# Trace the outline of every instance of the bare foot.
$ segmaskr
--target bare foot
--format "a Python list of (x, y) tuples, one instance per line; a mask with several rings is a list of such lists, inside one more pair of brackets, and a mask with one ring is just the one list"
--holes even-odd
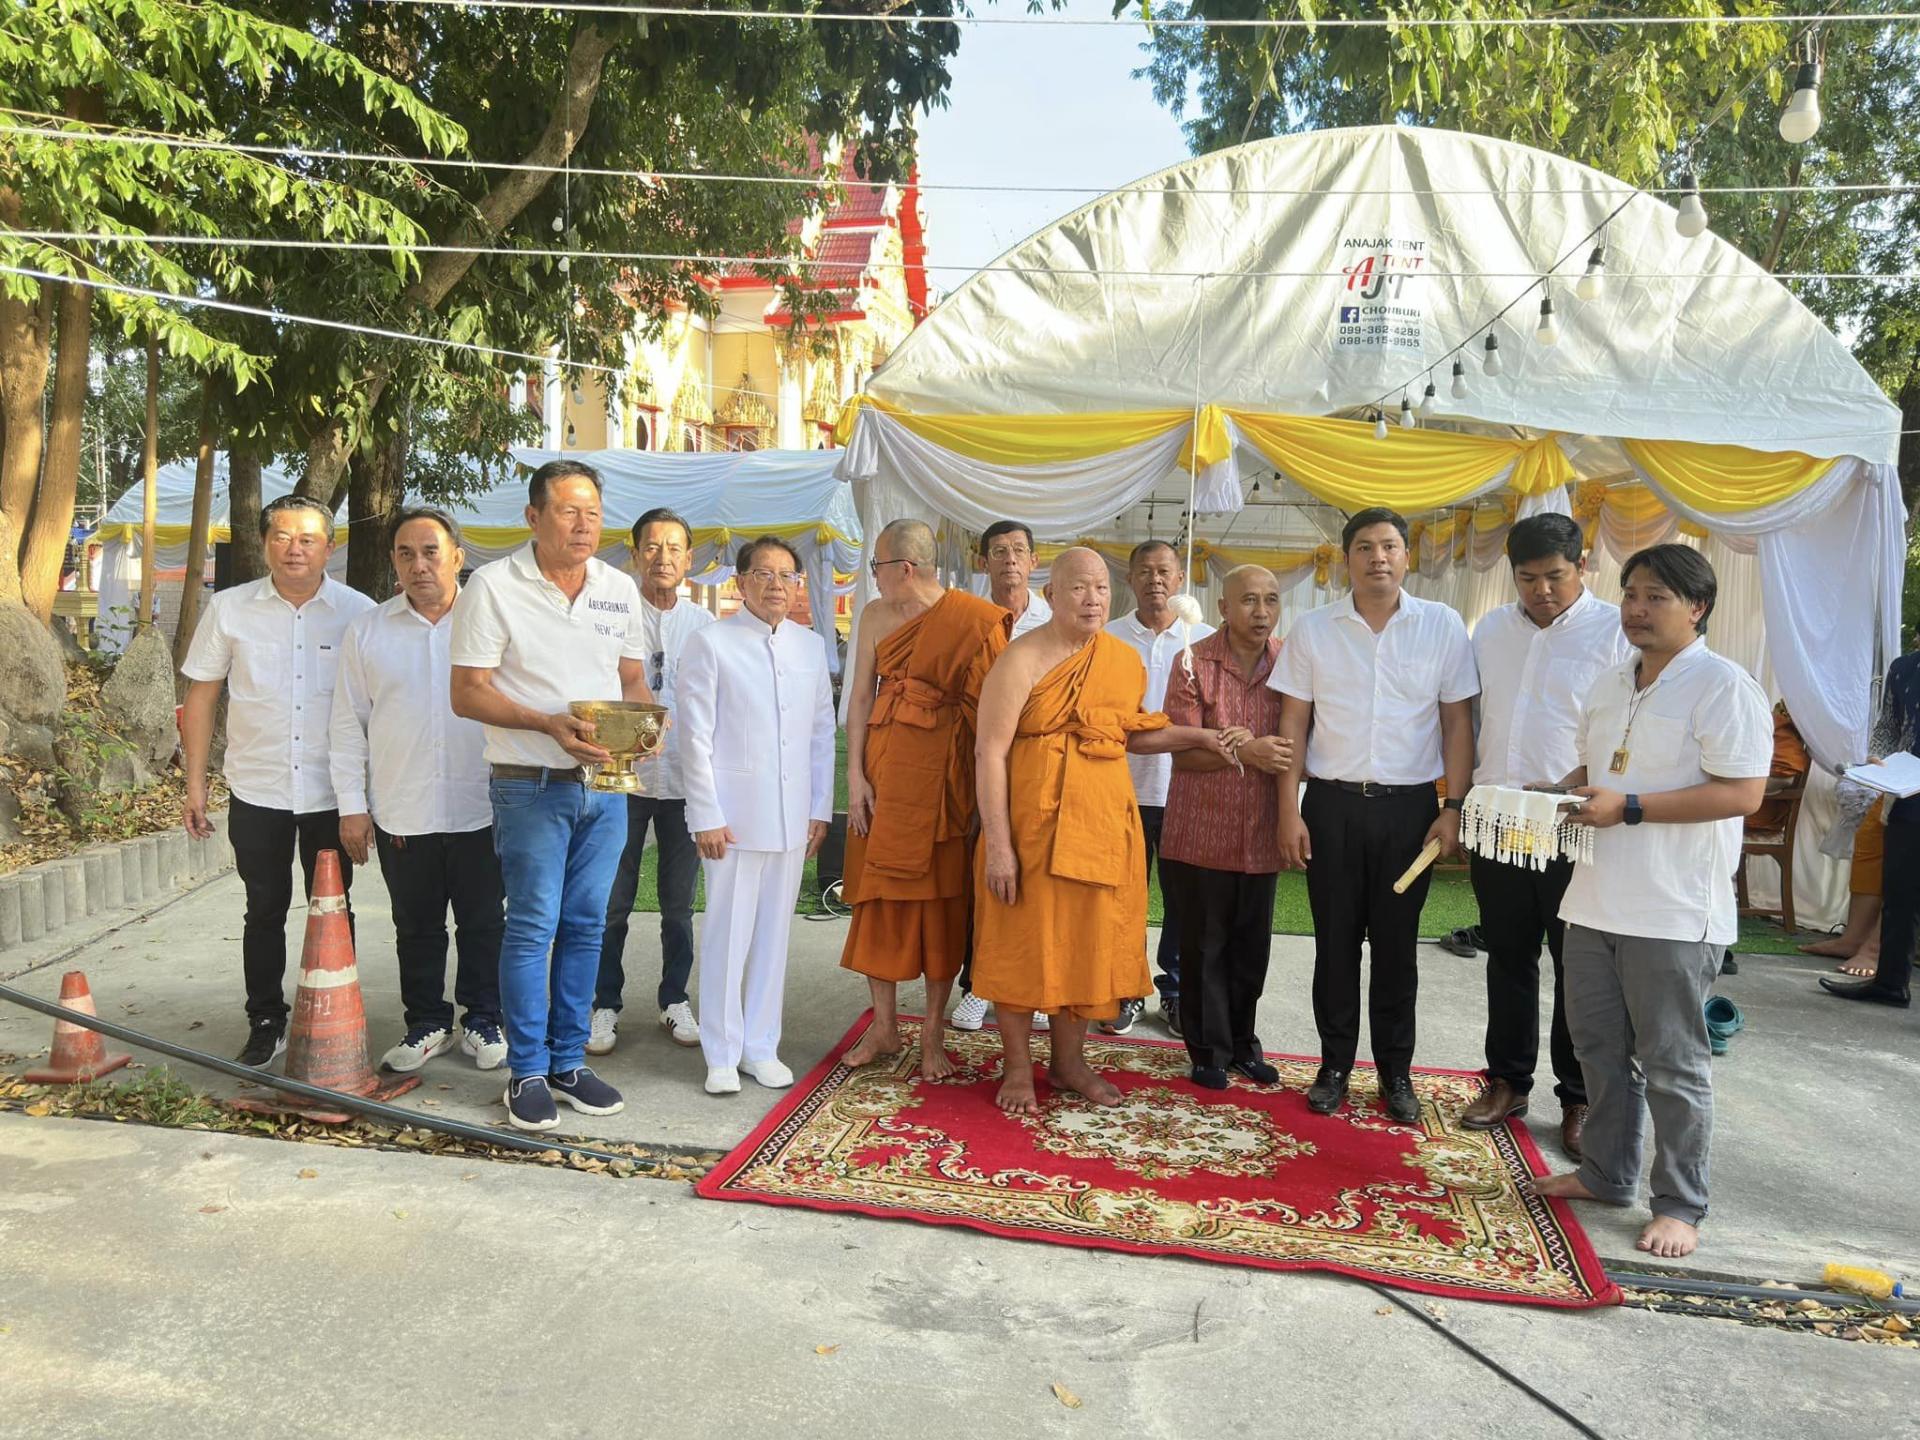
[(1661, 1216), (1653, 1219), (1643, 1230), (1637, 1242), (1637, 1248), (1659, 1258), (1679, 1258), (1693, 1253), (1698, 1243), (1698, 1231), (1696, 1227), (1672, 1217)]
[(1547, 1198), (1562, 1198), (1592, 1200), (1598, 1199), (1581, 1181), (1576, 1171), (1562, 1174), (1536, 1178), (1529, 1183), (1532, 1194)]
[(998, 1107), (1011, 1114), (1038, 1114), (1040, 1110), (1035, 1088), (1032, 1069), (1021, 1072), (1008, 1072), (996, 1094), (995, 1102)]
[(1118, 1087), (1101, 1076), (1083, 1062), (1068, 1066), (1057, 1062), (1049, 1066), (1049, 1079), (1058, 1088), (1074, 1092), (1093, 1103), (1104, 1106), (1118, 1105), (1122, 1097)]
[(1820, 941), (1800, 946), (1799, 952), (1810, 955), (1841, 959), (1848, 959), (1853, 955), (1855, 947), (1846, 942), (1844, 936), (1836, 935)]
[(1841, 973), (1857, 978), (1871, 979), (1877, 976), (1880, 948), (1877, 937), (1855, 953), (1847, 961), (1837, 968)]
[(842, 1056), (843, 1063), (856, 1068), (870, 1064), (884, 1056), (898, 1056), (904, 1048), (904, 1041), (897, 1027), (882, 1029), (875, 1024)]
[(956, 1073), (957, 1067), (945, 1049), (941, 1046), (930, 1049), (923, 1048), (920, 1061), (920, 1075), (923, 1080), (932, 1081), (947, 1078)]

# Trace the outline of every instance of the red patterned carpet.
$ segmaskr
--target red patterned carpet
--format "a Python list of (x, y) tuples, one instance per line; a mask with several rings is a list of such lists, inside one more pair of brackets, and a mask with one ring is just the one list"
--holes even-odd
[(1043, 1088), (1040, 1117), (1008, 1117), (992, 1105), (1000, 1074), (996, 1031), (949, 1034), (949, 1052), (963, 1068), (949, 1080), (927, 1085), (917, 1077), (919, 1020), (903, 1016), (908, 1049), (897, 1061), (853, 1071), (838, 1058), (871, 1021), (870, 1011), (749, 1137), (696, 1187), (703, 1196), (964, 1226), (1011, 1238), (1279, 1269), (1322, 1269), (1450, 1297), (1565, 1307), (1615, 1304), (1620, 1296), (1564, 1202), (1526, 1197), (1519, 1184), (1547, 1168), (1523, 1126), (1469, 1133), (1453, 1125), (1481, 1085), (1471, 1073), (1421, 1070), (1414, 1075), (1423, 1113), (1417, 1126), (1395, 1125), (1376, 1104), (1370, 1071), (1356, 1072), (1353, 1100), (1335, 1117), (1315, 1116), (1304, 1102), (1316, 1061), (1276, 1055), (1282, 1084), (1266, 1090), (1237, 1078), (1228, 1092), (1205, 1091), (1189, 1082), (1186, 1052), (1177, 1042), (1096, 1036), (1088, 1058), (1124, 1092), (1120, 1106), (1105, 1108)]

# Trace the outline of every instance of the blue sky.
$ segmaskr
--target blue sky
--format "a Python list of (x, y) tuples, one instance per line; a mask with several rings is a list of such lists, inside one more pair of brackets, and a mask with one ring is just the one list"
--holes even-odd
[[(1148, 82), (1129, 77), (1143, 62), (1144, 25), (1109, 28), (968, 25), (953, 64), (949, 106), (923, 118), (919, 169), (924, 183), (1061, 184), (1109, 189), (1183, 159), (1188, 153), (1176, 119), (1154, 102)], [(1028, 235), (1094, 197), (1090, 194), (987, 194), (933, 191), (924, 196), (931, 264), (982, 266)], [(1063, 14), (1105, 17), (1111, 13), (1110, 0), (1067, 0)], [(966, 277), (960, 271), (938, 270), (930, 278), (940, 290), (951, 291)], [(1021, 0), (1002, 0), (979, 11), (986, 15), (1022, 14)]]

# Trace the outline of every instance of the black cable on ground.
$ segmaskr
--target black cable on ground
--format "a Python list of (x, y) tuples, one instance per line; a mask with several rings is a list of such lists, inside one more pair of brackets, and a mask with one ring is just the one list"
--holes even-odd
[(1411, 1315), (1477, 1361), (1508, 1384), (1524, 1393), (1589, 1440), (1607, 1440), (1604, 1436), (1557, 1402), (1508, 1369), (1469, 1341), (1454, 1332), (1402, 1296), (1381, 1284), (1365, 1280), (1368, 1287), (1400, 1309)]
[[(553, 1151), (608, 1163), (634, 1163), (635, 1157), (509, 1130), (494, 1129), (448, 1118), (438, 1117), (273, 1074), (141, 1032), (34, 996), (0, 983), (0, 999), (91, 1030), (109, 1038), (235, 1078), (310, 1100), (324, 1102), (393, 1124), (437, 1132), (465, 1140), (535, 1153)], [(669, 1154), (689, 1148), (634, 1141), (643, 1149)], [(726, 1150), (724, 1146), (699, 1148)]]

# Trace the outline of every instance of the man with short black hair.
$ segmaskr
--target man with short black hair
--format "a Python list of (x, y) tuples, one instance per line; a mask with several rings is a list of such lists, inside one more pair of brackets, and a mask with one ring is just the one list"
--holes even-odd
[[(338, 847), (340, 818), (329, 766), (329, 720), (342, 642), (349, 623), (375, 606), (371, 599), (327, 576), (326, 564), (334, 549), (334, 520), (327, 506), (290, 494), (263, 506), (259, 524), (269, 573), (265, 578), (220, 592), (209, 600), (181, 670), (190, 683), (180, 720), (186, 774), (185, 829), (201, 839), (214, 833), (207, 816), (207, 766), (215, 713), (223, 682), (229, 691), (224, 772), (230, 791), (229, 838), (247, 898), (242, 946), (249, 1034), (238, 1063), (263, 1068), (285, 1049), (289, 1008), (284, 995), (287, 913), (292, 897), (291, 867), (297, 853), (309, 894), (319, 851)], [(350, 890), (351, 866), (342, 866), (342, 887)]]
[[(643, 792), (626, 797), (627, 840), (610, 894), (587, 1053), (608, 1054), (615, 1046), (625, 976), (623, 961), (648, 826), (652, 827), (656, 845), (662, 964), (657, 996), (659, 1023), (674, 1043), (690, 1048), (701, 1043), (687, 988), (694, 961), (693, 905), (700, 857), (687, 826), (679, 726), (670, 724), (659, 753), (633, 766)], [(640, 586), (640, 620), (647, 651), (647, 681), (658, 703), (672, 709), (676, 703), (678, 669), (687, 640), (717, 619), (710, 611), (681, 597), (679, 592), (692, 563), (692, 537), (689, 523), (670, 509), (654, 508), (641, 515), (632, 528), (633, 567)]]
[(1000, 520), (987, 527), (979, 539), (978, 553), (989, 578), (989, 599), (1014, 616), (1012, 634), (1014, 638), (1047, 623), (1051, 617), (1051, 609), (1045, 597), (1029, 588), (1030, 576), (1038, 558), (1032, 529), (1021, 521)]
[(499, 959), (504, 923), (504, 891), (492, 828), (483, 733), (478, 723), (452, 713), (450, 640), (464, 554), (456, 521), (441, 509), (416, 507), (400, 510), (391, 529), (391, 560), (403, 590), (356, 620), (346, 632), (331, 715), (331, 771), (339, 797), (341, 845), (354, 865), (364, 864), (376, 852), (391, 904), (407, 1032), (382, 1058), (388, 1069), (409, 1073), (454, 1046), (454, 1007), (444, 996), (449, 907), (456, 923), (457, 962), (454, 997), (463, 1012), (459, 1044), (484, 1071), (504, 1062), (508, 1049), (500, 1021)]
[[(1279, 846), (1283, 868), (1305, 869), (1315, 934), (1313, 1005), (1323, 1058), (1307, 1099), (1315, 1113), (1334, 1114), (1345, 1102), (1359, 1039), (1361, 946), (1366, 943), (1370, 963), (1368, 1008), (1379, 1095), (1386, 1113), (1403, 1125), (1418, 1122), (1420, 1106), (1410, 1081), (1416, 1029), (1418, 922), (1431, 879), (1429, 867), (1399, 894), (1393, 884), (1431, 842), (1445, 855), (1458, 850), (1459, 810), (1473, 773), (1472, 701), (1480, 688), (1465, 624), (1452, 608), (1403, 593), (1408, 563), (1408, 522), (1392, 510), (1375, 507), (1353, 514), (1341, 534), (1352, 588), (1347, 598), (1298, 619), (1266, 683), (1283, 695), (1281, 733), (1296, 758), (1280, 784)], [(1441, 807), (1434, 782), (1444, 776), (1448, 799)]]
[(778, 1056), (789, 932), (805, 861), (817, 852), (828, 831), (834, 802), (835, 718), (825, 644), (821, 635), (789, 618), (802, 582), (799, 558), (787, 541), (765, 535), (740, 547), (735, 574), (743, 606), (732, 616), (696, 632), (685, 645), (679, 677), (679, 719), (687, 820), (706, 868), (706, 907), (700, 952), (700, 1042), (708, 1068), (705, 1090), (714, 1096), (739, 1092), (741, 1071), (770, 1089), (790, 1086), (794, 1077)]
[(1772, 757), (1772, 728), (1764, 692), (1742, 668), (1708, 649), (1704, 637), (1718, 588), (1711, 565), (1689, 546), (1668, 543), (1638, 552), (1622, 568), (1621, 626), (1639, 654), (1599, 677), (1583, 707), (1574, 770), (1563, 778), (1583, 800), (1568, 818), (1594, 828), (1592, 861), (1577, 863), (1559, 913), (1567, 926), (1564, 960), (1568, 1022), (1590, 1101), (1579, 1170), (1537, 1181), (1538, 1194), (1628, 1205), (1639, 1190), (1646, 1115), (1653, 1118), (1652, 1214), (1637, 1247), (1660, 1259), (1692, 1254), (1707, 1207), (1712, 1111), (1711, 1051), (1703, 1007), (1738, 926), (1732, 878), (1742, 843), (1741, 819), (1761, 804)]
[(485, 726), (495, 838), (508, 904), (499, 978), (512, 1074), (505, 1096), (510, 1124), (526, 1131), (557, 1127), (556, 1098), (589, 1115), (612, 1114), (624, 1107), (620, 1093), (583, 1065), (609, 892), (625, 838), (623, 797), (590, 788), (591, 768), (612, 760), (593, 740), (594, 725), (569, 713), (570, 702), (601, 700), (652, 701), (634, 580), (597, 559), (602, 529), (600, 476), (590, 465), (559, 459), (540, 466), (531, 477), (525, 519), (533, 534), (528, 545), (475, 571), (453, 616), (451, 708)]
[[(1517, 521), (1505, 545), (1518, 599), (1485, 615), (1474, 630), (1473, 648), (1481, 685), (1475, 785), (1520, 787), (1573, 770), (1581, 708), (1596, 679), (1633, 653), (1620, 627), (1619, 608), (1595, 597), (1582, 583), (1583, 531), (1569, 516), (1548, 512)], [(1549, 1051), (1562, 1113), (1561, 1147), (1577, 1161), (1587, 1109), (1586, 1091), (1565, 1016), (1561, 901), (1572, 875), (1572, 862), (1557, 859), (1542, 869), (1475, 854), (1469, 860), (1487, 951), (1486, 1089), (1460, 1117), (1463, 1127), (1484, 1131), (1527, 1111), (1539, 1049), (1539, 954), (1544, 937), (1554, 972)]]

